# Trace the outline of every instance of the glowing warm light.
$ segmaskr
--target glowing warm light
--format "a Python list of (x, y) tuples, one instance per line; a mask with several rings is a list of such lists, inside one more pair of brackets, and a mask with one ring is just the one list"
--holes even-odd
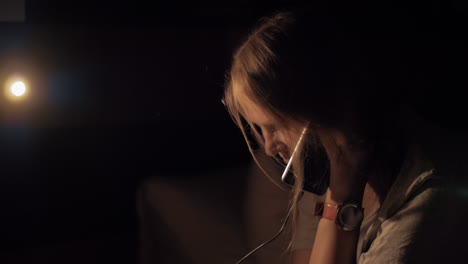
[(29, 84), (26, 79), (25, 79), (21, 76), (15, 75), (8, 79), (5, 83), (4, 90), (6, 98), (13, 102), (18, 102), (23, 101), (28, 97), (30, 92), (29, 89)]
[(23, 81), (19, 81), (15, 82), (11, 85), (10, 90), (13, 95), (18, 97), (23, 96), (26, 92), (26, 86)]

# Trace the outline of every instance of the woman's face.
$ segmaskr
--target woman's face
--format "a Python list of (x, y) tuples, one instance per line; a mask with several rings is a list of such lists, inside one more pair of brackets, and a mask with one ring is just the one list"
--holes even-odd
[(300, 135), (300, 131), (304, 126), (296, 122), (288, 122), (286, 125), (284, 122), (280, 122), (265, 110), (252, 103), (244, 106), (245, 114), (245, 119), (249, 122), (254, 124), (261, 132), (264, 142), (265, 151), (267, 155), (272, 157), (279, 156), (286, 164), (289, 161), (291, 154)]

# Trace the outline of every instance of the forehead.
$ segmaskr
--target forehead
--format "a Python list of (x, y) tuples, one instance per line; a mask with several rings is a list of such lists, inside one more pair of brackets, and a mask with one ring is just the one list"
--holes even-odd
[(252, 101), (248, 99), (244, 99), (241, 105), (244, 118), (249, 122), (251, 122), (260, 125), (266, 125), (274, 123), (275, 119), (271, 113), (270, 113), (260, 106)]

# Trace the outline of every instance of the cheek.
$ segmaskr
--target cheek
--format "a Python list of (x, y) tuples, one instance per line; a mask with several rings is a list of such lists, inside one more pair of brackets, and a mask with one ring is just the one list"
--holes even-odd
[(282, 141), (286, 147), (288, 151), (288, 154), (292, 154), (294, 150), (299, 142), (300, 137), (302, 133), (302, 130), (301, 133), (297, 133), (297, 131), (293, 131), (295, 132), (290, 132), (292, 133), (282, 135)]

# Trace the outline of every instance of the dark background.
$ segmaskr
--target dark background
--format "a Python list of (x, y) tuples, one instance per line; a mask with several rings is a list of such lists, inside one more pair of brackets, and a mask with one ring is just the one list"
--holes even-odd
[[(135, 209), (135, 192), (139, 183), (146, 177), (178, 171), (181, 177), (191, 177), (192, 172), (234, 166), (244, 166), (249, 158), (243, 139), (221, 103), (224, 79), (234, 49), (256, 19), (286, 4), (237, 1), (233, 3), (165, 3), (101, 1), (26, 1), (26, 22), (0, 22), (0, 80), (2, 84), (12, 73), (21, 73), (29, 80), (31, 92), (26, 101), (12, 104), (2, 96), (0, 103), (0, 260), (19, 261), (24, 256), (32, 256), (48, 250), (78, 243), (91, 245), (97, 241), (106, 241), (108, 247), (95, 249), (100, 255), (114, 252), (116, 260), (128, 263), (135, 255), (137, 224)], [(447, 1), (442, 3), (426, 1), (412, 6), (398, 14), (411, 22), (409, 28), (419, 30), (407, 35), (414, 42), (407, 42), (408, 68), (415, 73), (421, 85), (408, 87), (408, 101), (426, 118), (457, 133), (466, 131), (464, 98), (466, 63), (466, 50), (462, 23), (466, 16), (466, 4)]]

